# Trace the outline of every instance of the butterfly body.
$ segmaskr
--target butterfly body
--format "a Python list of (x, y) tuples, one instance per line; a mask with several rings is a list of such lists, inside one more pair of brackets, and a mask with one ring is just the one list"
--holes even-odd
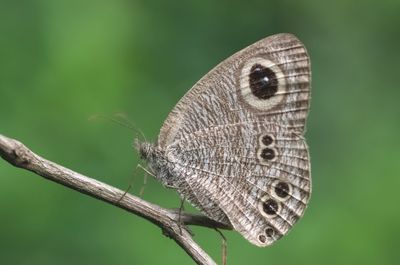
[(291, 34), (278, 34), (264, 39), (246, 48), (223, 61), (200, 80), (180, 101), (168, 117), (161, 130), (157, 144), (139, 143), (139, 152), (148, 162), (150, 169), (163, 185), (174, 188), (184, 198), (200, 209), (205, 215), (219, 222), (230, 224), (248, 240), (258, 246), (267, 246), (286, 234), (303, 214), (311, 194), (311, 181), (308, 148), (303, 136), (309, 107), (311, 74), (309, 58), (303, 44)]

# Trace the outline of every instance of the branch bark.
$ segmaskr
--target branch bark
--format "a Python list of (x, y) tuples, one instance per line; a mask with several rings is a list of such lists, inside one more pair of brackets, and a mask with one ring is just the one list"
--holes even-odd
[(16, 140), (4, 136), (0, 134), (0, 156), (14, 166), (31, 171), (47, 179), (116, 206), (148, 220), (161, 228), (164, 234), (171, 238), (198, 264), (217, 264), (213, 260), (193, 239), (186, 226), (189, 225), (197, 225), (211, 228), (232, 229), (232, 228), (201, 215), (197, 215), (181, 212), (179, 218), (179, 213), (175, 210), (166, 209), (146, 201), (138, 197), (134, 196), (114, 187), (83, 175), (41, 157), (33, 152), (20, 142)]

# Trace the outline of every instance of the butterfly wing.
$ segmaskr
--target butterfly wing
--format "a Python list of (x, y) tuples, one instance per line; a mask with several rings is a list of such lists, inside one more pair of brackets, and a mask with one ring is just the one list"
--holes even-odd
[(308, 151), (303, 135), (309, 107), (311, 74), (309, 58), (303, 44), (291, 34), (279, 34), (264, 39), (235, 54), (217, 66), (205, 76), (180, 100), (163, 125), (158, 140), (159, 147), (167, 152), (175, 160), (174, 174), (184, 180), (178, 192), (187, 197), (206, 214), (213, 219), (225, 222), (229, 221), (237, 231), (254, 244), (260, 246), (269, 245), (288, 232), (293, 225), (303, 214), (311, 193), (310, 165)]
[[(285, 33), (271, 36), (263, 39), (238, 52), (219, 64), (195, 84), (182, 98), (171, 112), (165, 121), (158, 138), (158, 145), (163, 148), (186, 135), (204, 129), (234, 122), (239, 119), (241, 108), (246, 114), (251, 108), (255, 109), (253, 113), (257, 112), (266, 114), (265, 120), (277, 121), (284, 125), (291, 125), (300, 132), (304, 131), (305, 121), (308, 113), (310, 94), (310, 83), (311, 75), (309, 58), (303, 44), (294, 35)], [(267, 58), (266, 63), (270, 65), (272, 70), (276, 70), (276, 81), (282, 83), (274, 98), (265, 99), (259, 99), (250, 93), (248, 85), (244, 84), (242, 89), (241, 82), (248, 82), (248, 67), (257, 59)]]

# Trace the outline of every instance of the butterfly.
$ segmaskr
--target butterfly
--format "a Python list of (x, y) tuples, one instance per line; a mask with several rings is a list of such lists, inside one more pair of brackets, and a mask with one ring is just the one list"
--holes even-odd
[(137, 148), (142, 158), (147, 160), (149, 169), (164, 186), (175, 189), (182, 197), (200, 210), (203, 214), (216, 221), (230, 225), (252, 244), (262, 247), (269, 246), (287, 233), (303, 215), (311, 195), (311, 173), (309, 152), (304, 136), (306, 120), (309, 113), (311, 72), (309, 56), (303, 44), (292, 34), (283, 33), (267, 37), (241, 50), (219, 64), (196, 83), (183, 97), (169, 114), (162, 127), (156, 143), (137, 142)]

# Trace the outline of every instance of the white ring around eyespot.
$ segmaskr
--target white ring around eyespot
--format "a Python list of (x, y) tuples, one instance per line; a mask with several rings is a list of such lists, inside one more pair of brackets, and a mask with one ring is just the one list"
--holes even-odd
[[(266, 59), (261, 57), (257, 57), (251, 59), (245, 63), (241, 70), (240, 81), (240, 90), (241, 98), (248, 104), (252, 107), (262, 111), (266, 111), (273, 108), (277, 105), (284, 99), (284, 95), (286, 90), (286, 86), (285, 75), (277, 64), (272, 61)], [(260, 99), (253, 95), (249, 84), (250, 70), (255, 64), (259, 64), (273, 71), (278, 79), (278, 89), (275, 95), (267, 99)]]

